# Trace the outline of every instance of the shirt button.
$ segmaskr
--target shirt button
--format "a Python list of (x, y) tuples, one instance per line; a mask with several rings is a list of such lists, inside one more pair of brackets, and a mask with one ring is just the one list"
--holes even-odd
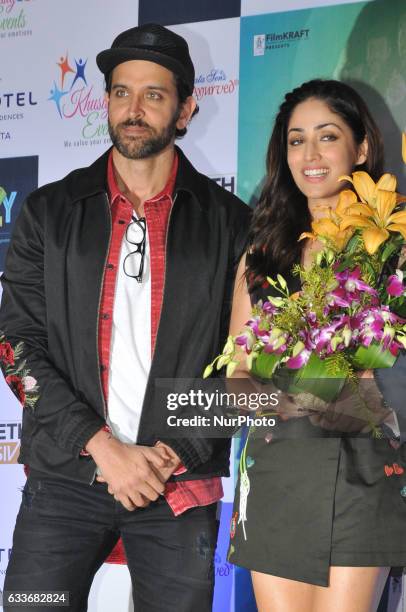
[(100, 366), (100, 371), (102, 372), (106, 371), (107, 368), (106, 365), (102, 364)]
[(101, 318), (105, 320), (109, 319), (110, 317), (111, 316), (107, 313), (103, 313)]
[(114, 265), (112, 263), (108, 263), (106, 267), (108, 268), (106, 269), (114, 269)]
[(119, 225), (120, 223), (121, 225), (126, 223), (125, 220), (121, 219), (119, 219), (118, 221)]

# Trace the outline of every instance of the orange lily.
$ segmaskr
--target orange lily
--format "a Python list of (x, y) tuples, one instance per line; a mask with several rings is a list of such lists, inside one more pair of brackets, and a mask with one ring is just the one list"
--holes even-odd
[(311, 224), (313, 232), (305, 232), (300, 235), (299, 241), (305, 238), (309, 238), (312, 240), (320, 239), (321, 241), (326, 242), (336, 250), (340, 252), (343, 250), (354, 231), (352, 228), (345, 230), (341, 229), (338, 221), (333, 219), (330, 212), (330, 218), (325, 218), (314, 220)]
[(344, 217), (348, 208), (357, 202), (357, 195), (351, 189), (345, 189), (340, 192), (338, 202), (334, 212), (340, 217)]
[[(361, 171), (357, 171), (352, 174), (352, 177), (346, 175), (339, 177), (338, 181), (347, 181), (353, 184), (355, 190), (363, 203), (367, 203), (373, 206), (373, 201), (377, 194), (378, 189), (386, 191), (395, 192), (397, 183), (396, 177), (394, 175), (387, 173), (383, 174), (376, 184), (367, 172)], [(398, 201), (403, 201), (402, 199)]]
[(357, 171), (353, 173), (352, 177), (344, 176), (339, 179), (352, 182), (362, 202), (355, 202), (346, 209), (340, 225), (341, 230), (351, 228), (362, 228), (362, 234), (366, 250), (370, 254), (374, 254), (382, 243), (388, 239), (391, 231), (401, 233), (406, 240), (406, 211), (393, 212), (399, 202), (406, 201), (405, 197), (396, 193), (396, 177), (390, 174), (384, 174), (376, 184), (366, 172)]
[(338, 203), (334, 211), (326, 206), (326, 210), (328, 210), (329, 216), (321, 219), (315, 220), (311, 223), (312, 232), (303, 232), (299, 238), (299, 241), (305, 238), (313, 240), (319, 239), (324, 242), (326, 242), (337, 251), (341, 252), (345, 247), (354, 232), (353, 228), (343, 230), (340, 226), (341, 219), (345, 216), (346, 212), (353, 204), (357, 203), (357, 195), (351, 190), (344, 190), (340, 193)]

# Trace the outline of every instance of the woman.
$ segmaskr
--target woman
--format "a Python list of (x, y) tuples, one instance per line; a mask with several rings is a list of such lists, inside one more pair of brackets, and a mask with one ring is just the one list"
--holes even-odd
[[(246, 451), (250, 487), (246, 504), (246, 522), (241, 520), (240, 480), (238, 484), (232, 520), (229, 560), (251, 570), (259, 612), (368, 612), (376, 610), (390, 567), (406, 565), (406, 507), (402, 491), (406, 483), (402, 466), (404, 449), (393, 441), (332, 435), (319, 428), (319, 437), (314, 436), (315, 427), (309, 437), (293, 434), (299, 419), (291, 419), (282, 425), (284, 433), (250, 438)], [(260, 200), (253, 217), (249, 255), (241, 261), (237, 274), (229, 334), (237, 335), (249, 317), (252, 303), (272, 293), (272, 287), (263, 285), (267, 275), (283, 274), (292, 292), (299, 290), (298, 279), (289, 273), (293, 265), (299, 261), (306, 267), (310, 265), (314, 253), (322, 245), (297, 240), (302, 232), (309, 231), (311, 220), (326, 214), (326, 207), (336, 207), (340, 191), (347, 185), (337, 179), (356, 170), (365, 170), (376, 181), (383, 172), (383, 146), (379, 131), (362, 99), (350, 86), (331, 80), (312, 80), (288, 93), (277, 115), (267, 154), (267, 178)], [(242, 358), (235, 376), (248, 375)], [(385, 466), (397, 465), (389, 478)], [(372, 377), (372, 372), (365, 372), (362, 377)]]

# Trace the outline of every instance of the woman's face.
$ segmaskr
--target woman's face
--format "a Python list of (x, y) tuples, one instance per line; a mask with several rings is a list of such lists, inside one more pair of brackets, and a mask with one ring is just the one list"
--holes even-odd
[(344, 187), (343, 182), (338, 182), (339, 176), (351, 174), (356, 165), (362, 164), (366, 159), (367, 144), (363, 143), (358, 147), (355, 142), (352, 131), (339, 115), (331, 111), (325, 101), (311, 98), (296, 106), (288, 123), (287, 146), (287, 162), (294, 180), (300, 191), (308, 198), (309, 206), (320, 204), (335, 207), (339, 193)]

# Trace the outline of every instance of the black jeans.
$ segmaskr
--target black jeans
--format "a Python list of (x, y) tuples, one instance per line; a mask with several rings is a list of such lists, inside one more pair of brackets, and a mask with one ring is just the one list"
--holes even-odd
[(87, 611), (87, 599), (94, 575), (113, 548), (121, 535), (123, 541), (132, 582), (135, 612), (211, 612), (214, 584), (214, 555), (217, 538), (216, 504), (192, 509), (176, 518), (163, 497), (145, 508), (129, 512), (109, 494), (105, 484), (87, 485), (38, 473), (31, 472), (26, 483), (13, 537), (13, 548), (5, 579), (4, 591), (70, 591), (70, 607), (5, 607), (5, 612), (27, 611), (44, 612), (56, 611), (83, 612)]

